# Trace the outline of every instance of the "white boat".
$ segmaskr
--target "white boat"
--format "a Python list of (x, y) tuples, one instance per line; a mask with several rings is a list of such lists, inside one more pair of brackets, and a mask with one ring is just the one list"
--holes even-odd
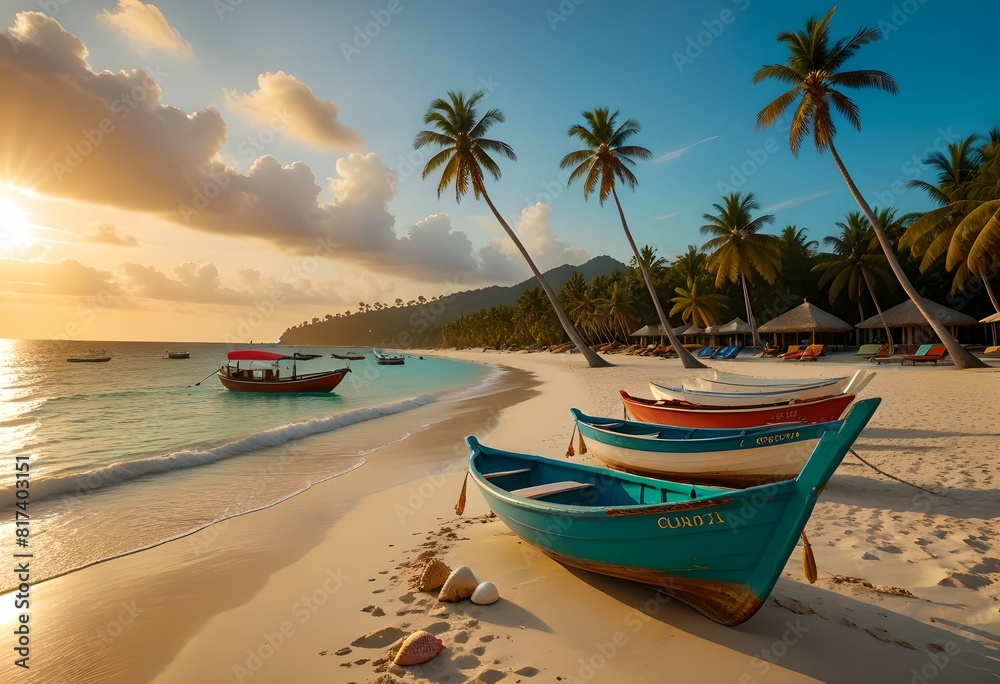
[(841, 395), (857, 395), (871, 380), (875, 376), (875, 371), (859, 370), (849, 378), (832, 379), (818, 384), (803, 386), (757, 387), (761, 391), (749, 392), (709, 391), (669, 387), (650, 381), (649, 386), (656, 400), (679, 401), (699, 406), (720, 407), (745, 407), (764, 406), (787, 403), (793, 401), (807, 401)]
[(378, 365), (403, 365), (405, 362), (405, 357), (401, 355), (389, 353), (389, 354), (379, 352), (378, 350), (372, 349), (373, 355)]
[(814, 424), (792, 423), (751, 428), (684, 428), (590, 416), (571, 407), (572, 414), (588, 451), (609, 467), (634, 474), (685, 482), (742, 488), (797, 477), (824, 433), (837, 431), (843, 424), (842, 420)]
[(690, 390), (724, 392), (734, 394), (743, 394), (778, 391), (794, 388), (804, 388), (818, 386), (834, 380), (847, 380), (849, 376), (840, 376), (832, 378), (789, 379), (775, 378), (765, 378), (715, 371), (712, 378), (701, 378), (695, 377), (685, 378), (682, 382), (682, 388)]

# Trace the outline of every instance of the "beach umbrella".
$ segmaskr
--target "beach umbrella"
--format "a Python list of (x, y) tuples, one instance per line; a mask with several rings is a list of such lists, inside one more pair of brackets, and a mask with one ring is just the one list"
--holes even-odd
[(693, 324), (686, 327), (679, 333), (674, 333), (680, 336), (692, 336), (702, 334), (703, 330), (698, 326)]
[(767, 334), (780, 333), (810, 333), (813, 344), (816, 332), (846, 332), (854, 329), (851, 325), (811, 303), (805, 300), (801, 305), (769, 321), (758, 328), (758, 332)]
[(659, 326), (646, 325), (630, 334), (631, 337), (656, 337), (665, 334)]
[(998, 312), (986, 317), (986, 318), (980, 320), (980, 323), (989, 324), (996, 323), (1000, 323), (1000, 312)]
[[(882, 327), (882, 317), (889, 327), (905, 327), (928, 326), (927, 322), (912, 300), (908, 299), (900, 304), (884, 311), (881, 318), (877, 315), (869, 318), (858, 324), (858, 328), (866, 329)], [(945, 326), (963, 326), (979, 324), (981, 322), (971, 316), (921, 297), (922, 305)]]

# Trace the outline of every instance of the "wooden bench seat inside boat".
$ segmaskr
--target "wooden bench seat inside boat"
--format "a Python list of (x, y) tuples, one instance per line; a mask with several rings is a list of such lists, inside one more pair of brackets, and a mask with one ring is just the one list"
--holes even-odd
[(509, 475), (513, 475), (525, 473), (530, 472), (531, 468), (522, 468), (516, 469), (503, 471), (499, 471), (490, 473), (483, 473), (483, 478), (489, 479), (501, 477)]
[(594, 486), (592, 483), (584, 483), (573, 481), (561, 481), (528, 487), (510, 491), (511, 494), (525, 498), (535, 499)]

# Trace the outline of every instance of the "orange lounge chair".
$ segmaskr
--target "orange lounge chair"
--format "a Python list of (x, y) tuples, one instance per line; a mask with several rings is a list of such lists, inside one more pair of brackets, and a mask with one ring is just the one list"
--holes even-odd
[(818, 356), (822, 354), (825, 346), (821, 344), (816, 344), (814, 345), (810, 345), (804, 350), (799, 358), (800, 361), (809, 360), (816, 361)]
[(1000, 356), (1000, 346), (991, 346), (986, 348), (983, 352), (984, 356)]
[(904, 365), (909, 362), (915, 366), (917, 362), (932, 362), (936, 365), (937, 361), (941, 360), (947, 353), (945, 345), (925, 345), (920, 348), (916, 354), (912, 355), (906, 355), (901, 358), (901, 364)]
[(785, 360), (796, 360), (800, 358), (804, 350), (800, 350), (799, 345), (794, 345), (789, 347), (785, 354), (781, 354), (779, 358), (783, 358)]

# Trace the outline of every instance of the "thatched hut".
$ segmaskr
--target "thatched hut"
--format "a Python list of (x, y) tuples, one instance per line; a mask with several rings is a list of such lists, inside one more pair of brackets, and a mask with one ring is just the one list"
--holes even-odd
[(803, 304), (769, 321), (758, 328), (759, 333), (769, 335), (781, 335), (777, 345), (783, 348), (788, 347), (786, 335), (794, 335), (792, 343), (800, 343), (801, 334), (810, 333), (810, 343), (815, 344), (817, 340), (817, 333), (821, 333), (819, 342), (827, 344), (843, 344), (842, 333), (853, 331), (853, 326), (824, 310), (804, 300)]
[[(912, 300), (908, 299), (902, 303), (882, 312), (882, 316), (876, 315), (865, 320), (856, 326), (860, 329), (883, 329), (883, 318), (888, 328), (899, 330), (899, 338), (894, 334), (894, 342), (898, 344), (911, 345), (918, 345), (937, 341), (936, 336)], [(957, 339), (957, 331), (959, 327), (977, 325), (981, 322), (971, 316), (921, 297), (921, 302), (939, 322), (948, 328), (950, 333)]]

